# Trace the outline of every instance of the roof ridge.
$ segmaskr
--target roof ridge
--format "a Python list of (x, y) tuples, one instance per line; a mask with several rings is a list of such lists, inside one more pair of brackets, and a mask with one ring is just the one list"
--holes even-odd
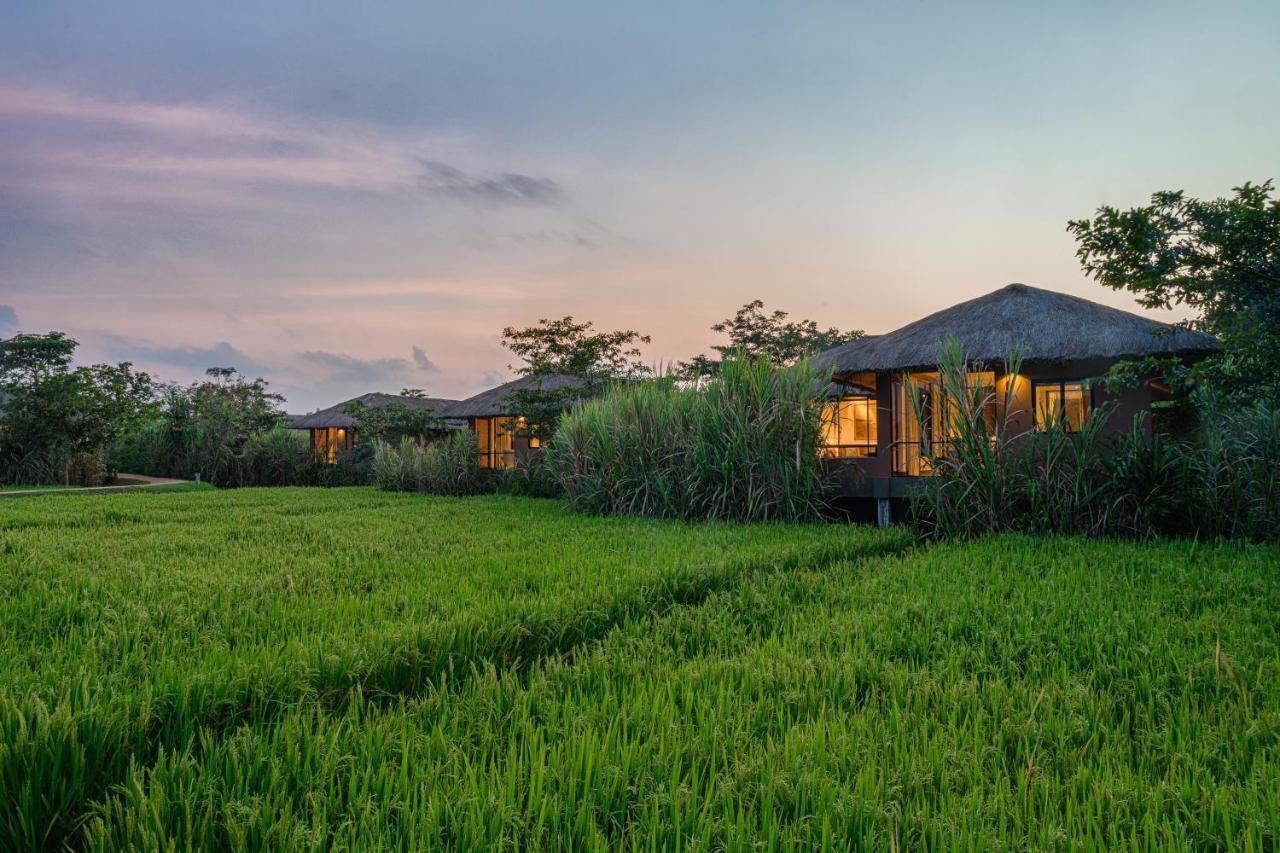
[(1164, 354), (1205, 354), (1219, 350), (1221, 345), (1212, 336), (1074, 295), (1017, 282), (931, 313), (882, 335), (850, 340), (822, 354), (837, 371), (917, 368), (936, 363), (941, 342), (950, 333), (959, 337), (968, 357), (986, 361), (1005, 359), (1015, 350), (1024, 351), (1024, 361), (1055, 361), (1128, 358)]

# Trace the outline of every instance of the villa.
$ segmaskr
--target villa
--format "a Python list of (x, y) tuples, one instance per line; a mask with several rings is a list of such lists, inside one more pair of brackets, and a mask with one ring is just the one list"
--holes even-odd
[(373, 409), (396, 403), (410, 409), (433, 409), (439, 417), (444, 410), (459, 401), (437, 398), (414, 397), (373, 392), (365, 394), (310, 414), (292, 417), (287, 428), (309, 431), (312, 449), (318, 457), (332, 464), (336, 461), (338, 453), (351, 449), (357, 445), (360, 439), (355, 420), (347, 409), (356, 403)]
[[(988, 422), (1006, 424), (1016, 434), (1041, 429), (1051, 420), (1078, 431), (1093, 410), (1105, 405), (1113, 412), (1103, 431), (1113, 434), (1130, 429), (1134, 416), (1173, 395), (1157, 381), (1112, 392), (1096, 381), (1119, 361), (1153, 356), (1174, 357), (1189, 363), (1221, 350), (1216, 338), (1076, 297), (1022, 284), (1012, 284), (986, 295), (952, 306), (886, 334), (855, 339), (818, 355), (819, 364), (832, 370), (823, 426), (823, 456), (829, 460), (848, 460), (854, 464), (833, 466), (844, 499), (874, 499), (879, 520), (886, 524), (916, 478), (930, 475), (930, 461), (947, 443), (946, 403), (937, 372), (941, 349), (949, 337), (957, 339), (969, 364), (982, 368), (969, 374), (970, 386), (991, 389)], [(359, 442), (355, 421), (345, 409), (355, 402), (374, 407), (396, 402), (411, 408), (430, 408), (453, 429), (468, 428), (476, 435), (480, 467), (508, 470), (527, 454), (541, 452), (540, 439), (526, 434), (523, 417), (513, 400), (514, 392), (539, 387), (553, 391), (578, 384), (572, 376), (524, 376), (460, 401), (370, 393), (295, 420), (290, 427), (309, 430), (314, 451), (330, 461)], [(1008, 360), (1013, 353), (1021, 359), (1017, 373), (1010, 372)]]
[(541, 443), (537, 437), (523, 435), (524, 420), (522, 414), (516, 411), (511, 396), (518, 391), (539, 388), (549, 391), (575, 386), (580, 383), (575, 377), (560, 375), (521, 377), (451, 405), (442, 413), (445, 418), (464, 423), (475, 433), (479, 450), (480, 467), (504, 469), (514, 467), (518, 459), (531, 452), (541, 452)]
[[(1221, 350), (1216, 338), (1075, 297), (1022, 284), (1012, 284), (997, 291), (950, 307), (889, 333), (853, 340), (820, 354), (818, 362), (830, 368), (845, 392), (828, 404), (825, 432), (825, 454), (832, 459), (854, 459), (860, 472), (842, 479), (844, 497), (876, 499), (878, 518), (885, 523), (915, 477), (930, 474), (928, 460), (945, 440), (945, 407), (937, 371), (941, 348), (950, 335), (958, 340), (968, 363), (983, 367), (969, 376), (970, 385), (992, 388), (990, 422), (1007, 422), (1014, 433), (1042, 429), (1053, 419), (1077, 431), (1093, 409), (1106, 404), (1114, 410), (1104, 429), (1112, 434), (1130, 429), (1135, 414), (1150, 411), (1154, 402), (1172, 398), (1169, 389), (1154, 381), (1113, 393), (1093, 382), (1119, 361), (1150, 356), (1175, 357), (1189, 363)], [(1007, 361), (1015, 352), (1021, 359), (1018, 373), (1009, 373)]]

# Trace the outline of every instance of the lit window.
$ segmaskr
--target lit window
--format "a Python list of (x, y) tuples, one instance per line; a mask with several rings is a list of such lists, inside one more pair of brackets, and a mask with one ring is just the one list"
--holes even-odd
[(479, 461), (480, 467), (490, 467), (490, 434), (491, 426), (490, 419), (486, 418), (477, 418), (473, 420), (479, 452)]
[(515, 463), (514, 440), (515, 418), (501, 416), (489, 418), (475, 418), (474, 423), (479, 451), (479, 463), (481, 467), (502, 469), (514, 467)]
[(961, 425), (980, 416), (985, 429), (992, 434), (996, 428), (996, 385), (994, 371), (969, 371), (963, 389), (951, 389), (956, 393), (964, 392), (969, 402), (964, 405), (943, 388), (943, 381), (937, 372), (920, 372), (911, 374), (909, 380), (895, 381), (892, 387), (892, 468), (894, 475), (919, 476), (933, 473), (931, 458), (946, 457), (952, 452), (954, 440), (960, 433)]
[(527, 438), (527, 444), (530, 449), (537, 449), (541, 447), (541, 443), (540, 439), (531, 433), (531, 429), (522, 415), (518, 420), (518, 428), (521, 434)]
[(832, 458), (868, 457), (876, 454), (877, 440), (877, 415), (874, 398), (860, 396), (831, 401), (824, 405), (822, 439), (824, 456)]
[(337, 460), (338, 453), (351, 449), (356, 442), (356, 431), (337, 427), (313, 428), (311, 432), (313, 450), (317, 458), (329, 464), (334, 464)]
[(1090, 386), (1081, 380), (1068, 382), (1036, 382), (1034, 388), (1036, 426), (1038, 430), (1045, 431), (1051, 423), (1058, 423), (1066, 432), (1080, 432), (1091, 411)]

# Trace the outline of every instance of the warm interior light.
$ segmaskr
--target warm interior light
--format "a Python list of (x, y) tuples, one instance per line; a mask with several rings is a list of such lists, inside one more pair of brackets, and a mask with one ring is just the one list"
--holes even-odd
[(874, 454), (877, 443), (877, 414), (874, 397), (857, 396), (830, 401), (824, 405), (822, 417), (822, 442), (827, 449), (824, 454), (831, 457), (864, 457)]

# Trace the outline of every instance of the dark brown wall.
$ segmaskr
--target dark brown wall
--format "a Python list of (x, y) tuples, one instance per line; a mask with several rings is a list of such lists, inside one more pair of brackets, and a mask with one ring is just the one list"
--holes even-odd
[(892, 414), (892, 374), (882, 373), (876, 376), (877, 445), (877, 456), (858, 460), (858, 462), (867, 477), (889, 477), (891, 472)]

